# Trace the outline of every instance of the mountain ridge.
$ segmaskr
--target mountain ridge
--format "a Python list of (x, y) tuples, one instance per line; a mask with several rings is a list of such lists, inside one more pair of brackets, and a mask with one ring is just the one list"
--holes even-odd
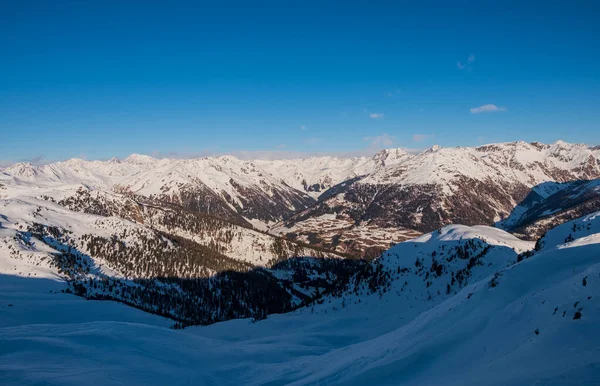
[(90, 161), (75, 159), (39, 166), (23, 163), (14, 164), (2, 170), (3, 185), (12, 185), (24, 189), (52, 189), (67, 186), (82, 186), (94, 190), (136, 195), (180, 206), (193, 212), (204, 213), (306, 243), (340, 252), (374, 257), (389, 245), (451, 223), (490, 225), (506, 219), (534, 187), (547, 182), (566, 182), (600, 177), (600, 149), (582, 144), (571, 144), (561, 141), (550, 144), (518, 141), (470, 147), (432, 147), (418, 153), (411, 153), (401, 149), (384, 149), (369, 157), (316, 157), (288, 160), (242, 160), (230, 155), (189, 159), (154, 158), (147, 155), (133, 154), (122, 160)]

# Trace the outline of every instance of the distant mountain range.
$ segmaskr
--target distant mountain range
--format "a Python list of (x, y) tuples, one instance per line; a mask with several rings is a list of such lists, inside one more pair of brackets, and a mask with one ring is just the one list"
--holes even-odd
[(21, 162), (3, 169), (0, 179), (4, 185), (18, 187), (19, 192), (49, 191), (48, 196), (65, 198), (82, 189), (89, 191), (92, 196), (119, 197), (142, 197), (155, 203), (171, 204), (193, 213), (207, 214), (244, 227), (251, 227), (293, 240), (331, 250), (361, 256), (375, 256), (394, 243), (405, 240), (448, 224), (485, 225), (497, 224), (513, 229), (527, 219), (522, 218), (517, 222), (513, 209), (520, 213), (527, 202), (538, 200), (527, 195), (538, 195), (544, 198), (557, 192), (562, 183), (600, 179), (600, 148), (559, 141), (553, 144), (514, 142), (472, 147), (442, 148), (435, 146), (415, 155), (400, 149), (383, 150), (371, 157), (344, 158), (332, 157), (316, 157), (296, 160), (244, 161), (228, 156), (193, 159), (157, 159), (142, 155), (132, 155), (123, 160), (87, 161), (76, 159), (39, 166)]
[[(364, 244), (356, 246), (357, 240), (363, 240), (366, 245), (372, 228), (390, 230), (394, 242), (414, 237), (415, 233), (428, 232), (448, 224), (491, 225), (509, 217), (511, 213), (527, 196), (534, 187), (550, 182), (565, 182), (600, 178), (600, 149), (592, 147), (559, 142), (549, 145), (538, 143), (515, 142), (489, 145), (472, 148), (432, 148), (415, 155), (405, 154), (398, 156), (398, 152), (387, 150), (377, 154), (373, 159), (380, 159), (369, 173), (358, 176), (334, 186), (320, 196), (318, 203), (294, 215), (276, 226), (271, 230), (284, 234), (291, 233), (306, 241), (321, 233), (321, 229), (327, 230), (317, 244), (326, 247), (349, 252), (364, 251)], [(376, 246), (385, 247), (380, 242)]]

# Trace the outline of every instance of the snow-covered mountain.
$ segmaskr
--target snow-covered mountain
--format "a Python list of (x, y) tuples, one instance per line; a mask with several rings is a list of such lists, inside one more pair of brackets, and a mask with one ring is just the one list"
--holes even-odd
[(331, 187), (355, 178), (368, 175), (375, 172), (401, 163), (411, 158), (411, 155), (402, 149), (386, 149), (378, 152), (372, 157), (341, 158), (337, 157), (314, 157), (302, 159), (282, 160), (276, 160), (270, 161), (258, 160), (254, 162), (273, 175), (279, 177), (288, 185), (300, 190), (305, 191), (314, 198), (318, 198)]
[(321, 194), (332, 186), (353, 178), (369, 174), (407, 159), (411, 156), (399, 148), (379, 152), (373, 157), (346, 158), (330, 157), (316, 157), (304, 159), (266, 161), (262, 160), (242, 161), (232, 156), (210, 157), (195, 159), (157, 159), (144, 155), (134, 154), (121, 161), (114, 158), (108, 161), (89, 161), (74, 159), (41, 166), (34, 166), (28, 163), (18, 163), (3, 169), (5, 178), (12, 178), (15, 184), (37, 186), (77, 185), (82, 184), (88, 187), (108, 191), (125, 192), (179, 204), (193, 211), (221, 216), (238, 221), (247, 221), (261, 228), (269, 223), (283, 219), (313, 203)]
[(185, 324), (206, 324), (238, 317), (263, 317), (270, 313), (292, 310), (322, 292), (338, 288), (364, 262), (346, 259), (341, 255), (280, 238), (221, 218), (192, 211), (177, 205), (146, 197), (67, 185), (23, 185), (16, 183), (0, 189), (0, 253), (5, 264), (0, 264), (0, 272), (30, 277), (49, 273), (67, 282), (69, 291), (93, 299), (114, 299), (154, 313), (167, 316)]
[[(59, 291), (60, 285), (50, 279), (0, 277), (0, 374), (6, 384), (42, 383), (79, 384), (88, 382), (92, 373), (95, 384), (188, 384), (190, 380), (218, 384), (315, 384), (348, 385), (376, 384), (513, 385), (597, 384), (600, 380), (599, 342), (600, 240), (600, 212), (557, 226), (536, 243), (523, 241), (497, 228), (453, 225), (397, 245), (363, 269), (359, 269), (344, 290), (323, 297), (291, 313), (270, 316), (265, 320), (244, 319), (217, 323), (205, 328), (167, 329), (163, 320), (102, 302), (78, 302)], [(31, 309), (45, 309), (58, 306), (62, 313), (32, 314)], [(13, 225), (4, 220), (0, 231), (9, 232)], [(43, 268), (33, 265), (30, 272), (39, 272)], [(22, 281), (32, 281), (35, 285), (24, 285)]]
[(317, 246), (357, 255), (376, 256), (390, 245), (451, 223), (490, 225), (508, 218), (513, 222), (530, 193), (546, 197), (554, 193), (560, 183), (600, 178), (600, 149), (560, 141), (553, 144), (514, 142), (475, 147), (441, 148), (436, 146), (417, 154), (410, 154), (401, 149), (383, 150), (371, 157), (346, 158), (332, 157), (316, 157), (304, 159), (267, 161), (263, 160), (244, 161), (228, 156), (193, 159), (157, 159), (142, 155), (132, 155), (123, 160), (87, 161), (76, 159), (39, 166), (21, 163), (7, 167), (0, 174), (0, 183), (6, 187), (40, 194), (45, 190), (75, 190), (82, 186), (87, 190), (110, 194), (134, 195), (158, 202), (178, 205), (192, 212), (212, 215), (242, 226), (249, 226)]
[[(477, 147), (440, 148), (434, 147), (414, 156), (407, 155), (391, 165), (379, 168), (368, 174), (343, 182), (321, 195), (318, 203), (298, 213), (272, 228), (273, 233), (290, 234), (304, 241), (316, 240), (313, 234), (320, 235), (317, 245), (349, 252), (356, 246), (352, 241), (358, 239), (370, 241), (358, 235), (370, 234), (369, 229), (388, 230), (396, 242), (409, 238), (420, 232), (427, 232), (447, 224), (457, 223), (469, 225), (485, 224), (491, 225), (508, 217), (515, 207), (524, 200), (533, 187), (551, 189), (547, 182), (564, 182), (600, 178), (600, 150), (585, 145), (569, 144), (560, 141), (550, 145), (520, 142), (496, 144)], [(370, 243), (384, 248), (386, 244)], [(320, 229), (326, 229), (325, 234), (321, 234)]]
[(253, 162), (239, 160), (231, 156), (213, 157), (186, 160), (166, 159), (157, 159), (147, 156), (134, 154), (121, 161), (114, 159), (105, 162), (74, 159), (36, 167), (29, 164), (19, 163), (5, 169), (4, 173), (12, 178), (15, 185), (38, 187), (52, 187), (70, 185), (82, 185), (95, 189), (140, 195), (149, 198), (181, 205), (190, 210), (222, 217), (237, 222), (252, 222), (260, 226), (270, 222), (278, 221), (311, 204), (314, 200), (306, 194), (287, 185), (280, 179), (275, 177), (256, 166)]

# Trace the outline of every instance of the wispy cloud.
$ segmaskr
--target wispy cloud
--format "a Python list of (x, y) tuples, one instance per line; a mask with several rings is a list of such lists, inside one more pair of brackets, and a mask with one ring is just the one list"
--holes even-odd
[(412, 136), (412, 140), (415, 142), (422, 142), (426, 140), (434, 137), (434, 135), (430, 134), (413, 134)]
[(314, 137), (310, 137), (303, 140), (305, 141), (302, 141), (306, 144), (316, 144), (320, 142), (320, 138)]
[(395, 89), (397, 90), (387, 92), (386, 95), (389, 97), (393, 97), (399, 95), (401, 93), (401, 89)]
[(308, 128), (304, 125), (301, 125), (300, 128), (300, 130), (304, 131)]
[(469, 109), (472, 114), (488, 113), (493, 112), (501, 112), (506, 111), (508, 110), (504, 107), (499, 107), (493, 104), (486, 104), (481, 106)]
[[(41, 155), (40, 155), (28, 158), (24, 158), (16, 160), (0, 160), (0, 168), (5, 168), (14, 164), (22, 162), (25, 163), (30, 163), (35, 166), (41, 166), (49, 163), (54, 162), (54, 161), (47, 159), (45, 156)], [(82, 158), (84, 157), (79, 157)]]
[(475, 56), (472, 52), (468, 57), (466, 61), (466, 62), (461, 61), (457, 61), (457, 67), (459, 70), (463, 70), (465, 69), (469, 71), (473, 70), (472, 65), (475, 61)]
[(378, 136), (365, 137), (363, 140), (369, 142), (369, 148), (374, 149), (379, 149), (388, 147), (392, 146), (395, 142), (396, 138), (387, 134), (388, 133), (384, 133)]
[(369, 113), (369, 117), (373, 119), (380, 119), (384, 118), (384, 114), (382, 113)]
[(294, 159), (300, 159), (309, 158), (313, 156), (325, 155), (324, 153), (314, 152), (305, 152), (289, 150), (283, 150), (267, 150), (245, 151), (238, 151), (226, 153), (215, 153), (210, 156), (231, 155), (241, 160), (271, 160)]

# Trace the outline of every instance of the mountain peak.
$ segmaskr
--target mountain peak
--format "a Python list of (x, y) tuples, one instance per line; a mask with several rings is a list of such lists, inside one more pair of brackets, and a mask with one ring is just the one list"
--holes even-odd
[(437, 152), (442, 149), (442, 147), (436, 144), (426, 149), (419, 154), (424, 154), (433, 153)]
[(372, 158), (375, 162), (383, 166), (386, 166), (397, 162), (403, 160), (405, 160), (411, 156), (405, 149), (401, 148), (392, 148), (386, 149), (380, 151), (375, 154)]
[(157, 160), (156, 159), (148, 155), (136, 154), (135, 153), (125, 158), (124, 162), (134, 164), (140, 164), (140, 165), (153, 163)]
[(36, 167), (29, 162), (21, 162), (11, 165), (4, 169), (4, 172), (14, 176), (21, 177), (33, 177), (37, 174)]
[(223, 161), (227, 163), (228, 162), (238, 162), (239, 160), (239, 159), (232, 155), (223, 155), (218, 157), (218, 160)]
[(121, 160), (115, 157), (110, 158), (107, 162), (109, 163), (116, 164), (120, 164), (121, 162)]
[(565, 147), (570, 146), (570, 144), (562, 140), (557, 140), (554, 144), (558, 146), (562, 146)]

